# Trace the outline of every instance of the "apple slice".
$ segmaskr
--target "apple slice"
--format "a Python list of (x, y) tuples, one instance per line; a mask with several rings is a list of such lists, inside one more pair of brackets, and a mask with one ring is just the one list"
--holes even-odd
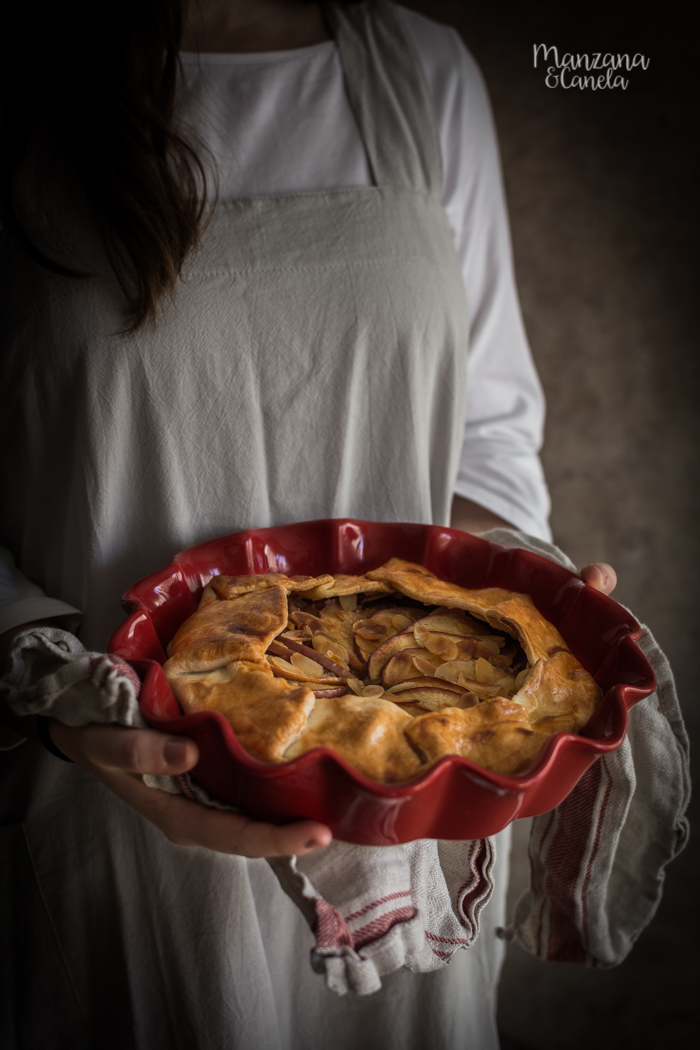
[[(409, 714), (413, 717), (419, 717), (428, 713), (428, 709), (423, 707), (417, 703), (409, 702), (400, 706), (401, 711)], [(387, 695), (387, 699), (392, 699), (388, 694), (384, 694)]]
[(277, 656), (289, 661), (292, 655), (292, 650), (280, 641), (278, 639), (274, 639), (269, 645), (266, 652), (271, 655)]
[(391, 695), (391, 699), (396, 703), (403, 704), (409, 702), (414, 702), (419, 704), (427, 710), (434, 711), (440, 710), (445, 707), (456, 707), (465, 709), (475, 706), (479, 701), (477, 696), (472, 692), (466, 692), (462, 695), (457, 695), (453, 690), (440, 688), (435, 684), (431, 687), (423, 686), (411, 689), (403, 690), (399, 693)]
[(332, 676), (324, 672), (324, 668), (317, 662), (293, 652), (292, 658), (288, 660), (272, 655), (267, 655), (266, 658), (275, 676), (286, 678), (290, 680), (311, 683), (318, 683), (326, 686), (345, 685), (342, 677)]
[(418, 621), (422, 627), (432, 632), (441, 632), (463, 636), (480, 638), (485, 637), (499, 641), (503, 644), (505, 640), (504, 636), (494, 635), (491, 627), (466, 613), (459, 610), (442, 607), (437, 609), (432, 613)]
[(292, 611), (291, 618), (294, 623), (310, 631), (312, 644), (315, 648), (315, 640), (317, 636), (329, 637), (344, 648), (348, 653), (348, 665), (350, 670), (356, 674), (364, 675), (365, 665), (357, 656), (354, 651), (355, 638), (352, 629), (353, 617), (358, 619), (360, 615), (342, 610), (337, 600), (327, 603), (320, 617), (304, 611)]
[[(502, 694), (499, 685), (495, 684), (489, 684), (466, 678), (461, 673), (458, 678), (458, 684), (462, 686), (468, 691), (474, 692), (480, 699), (491, 699)], [(436, 678), (442, 681), (442, 674), (436, 674)], [(436, 670), (444, 673), (442, 666)]]
[(459, 696), (469, 691), (457, 683), (446, 680), (442, 680), (438, 683), (433, 677), (427, 676), (419, 676), (407, 679), (390, 688), (387, 692), (391, 695), (402, 693), (404, 690), (417, 688), (422, 686), (433, 687), (437, 685), (442, 689), (450, 690)]
[(382, 670), (387, 662), (400, 652), (410, 648), (415, 650), (415, 639), (412, 629), (391, 636), (383, 642), (372, 652), (367, 665), (367, 674), (371, 681), (375, 683), (382, 681)]
[(367, 618), (355, 622), (353, 629), (355, 633), (356, 643), (366, 660), (388, 638), (397, 634), (405, 632), (416, 620), (421, 618), (423, 610), (412, 607), (402, 607), (396, 606), (379, 610)]
[(299, 642), (289, 639), (285, 639), (285, 643), (289, 649), (302, 655), (319, 664), (334, 675), (343, 678), (347, 678), (351, 677), (351, 672), (329, 657)]
[(427, 631), (424, 626), (417, 623), (414, 627), (414, 634), (417, 644), (428, 649), (433, 654), (442, 656), (444, 660), (468, 660), (476, 657), (485, 658), (490, 658), (499, 652), (498, 643), (490, 639), (479, 639), (441, 632)]

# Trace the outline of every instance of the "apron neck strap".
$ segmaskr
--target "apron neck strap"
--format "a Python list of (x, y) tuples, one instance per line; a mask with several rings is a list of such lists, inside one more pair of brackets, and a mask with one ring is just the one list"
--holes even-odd
[(393, 4), (383, 0), (344, 5), (326, 0), (322, 6), (327, 23), (336, 41), (344, 74), (346, 91), (362, 137), (375, 184), (400, 189), (412, 189), (440, 199), (442, 191), (442, 163), (440, 143), (432, 102), (421, 62), (411, 38)]

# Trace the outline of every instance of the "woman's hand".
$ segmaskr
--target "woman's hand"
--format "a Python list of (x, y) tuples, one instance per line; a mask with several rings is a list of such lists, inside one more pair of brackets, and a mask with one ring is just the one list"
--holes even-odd
[(584, 582), (607, 595), (611, 593), (617, 585), (617, 576), (615, 571), (610, 564), (599, 562), (594, 562), (586, 565), (581, 568), (580, 575)]
[(156, 731), (97, 725), (71, 728), (51, 718), (50, 734), (57, 747), (68, 757), (87, 770), (115, 794), (158, 828), (176, 845), (204, 847), (215, 851), (253, 858), (305, 853), (329, 843), (333, 837), (330, 830), (318, 822), (307, 820), (280, 826), (256, 821), (241, 815), (210, 809), (198, 803), (148, 787), (140, 776), (145, 773), (177, 775), (192, 769), (198, 761), (198, 748), (193, 740)]

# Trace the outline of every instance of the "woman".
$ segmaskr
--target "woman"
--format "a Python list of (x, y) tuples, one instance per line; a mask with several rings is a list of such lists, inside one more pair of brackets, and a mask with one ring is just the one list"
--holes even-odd
[[(330, 516), (448, 523), (474, 532), (505, 523), (547, 538), (547, 496), (537, 458), (543, 409), (515, 298), (498, 166), (487, 102), (475, 66), (452, 32), (384, 2), (323, 7), (291, 0), (203, 0), (182, 12), (176, 0), (153, 0), (90, 30), (97, 45), (87, 55), (78, 30), (95, 17), (89, 5), (46, 15), (39, 32), (38, 85), (24, 70), (26, 112), (5, 117), (11, 157), (5, 168), (5, 424), (13, 438), (2, 471), (12, 497), (2, 515), (2, 540), (15, 558), (6, 560), (3, 615), (6, 646), (27, 622), (52, 620), (72, 627), (82, 613), (81, 639), (88, 649), (103, 650), (121, 615), (118, 598), (129, 583), (168, 561), (174, 551), (239, 528)], [(476, 946), (438, 974), (394, 974), (371, 1000), (333, 998), (305, 961), (310, 934), (262, 861), (243, 859), (309, 851), (329, 843), (329, 830), (311, 820), (278, 829), (147, 789), (138, 774), (184, 772), (197, 762), (195, 744), (149, 731), (65, 726), (53, 720), (50, 738), (74, 764), (62, 764), (30, 743), (7, 752), (2, 842), (25, 879), (20, 923), (33, 940), (20, 966), (13, 1003), (18, 1044), (182, 1047), (496, 1047), (493, 1013), (505, 871)], [(610, 567), (588, 566), (583, 578), (609, 592), (615, 582)], [(211, 211), (203, 206), (204, 190), (217, 173), (220, 203)], [(35, 726), (23, 720), (7, 746), (36, 736)], [(37, 952), (52, 978), (37, 974)]]

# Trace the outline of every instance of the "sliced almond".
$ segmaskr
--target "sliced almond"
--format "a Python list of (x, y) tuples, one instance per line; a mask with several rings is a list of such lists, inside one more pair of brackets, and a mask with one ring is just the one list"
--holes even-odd
[(321, 634), (316, 634), (313, 639), (313, 647), (317, 652), (343, 664), (347, 665), (349, 661), (349, 655), (348, 651), (344, 646)]
[(414, 667), (423, 675), (428, 676), (434, 676), (441, 657), (437, 657), (425, 650), (421, 650), (421, 655), (415, 655), (413, 658)]
[(353, 594), (349, 595), (342, 595), (338, 598), (342, 609), (346, 611), (354, 611), (357, 607), (357, 594)]
[(481, 699), (491, 699), (501, 694), (498, 685), (483, 683), (473, 680), (462, 678), (461, 684), (465, 686), (468, 690), (473, 692)]
[(372, 623), (367, 620), (362, 620), (354, 625), (354, 631), (357, 637), (370, 641), (384, 640), (386, 634), (386, 628), (382, 625), (378, 623)]
[[(327, 687), (346, 684), (344, 679), (327, 674), (310, 674), (283, 658), (271, 655), (266, 655), (266, 659), (276, 676), (286, 678), (293, 681), (317, 684), (321, 687)], [(300, 654), (292, 654), (296, 656)]]
[[(287, 637), (286, 642), (287, 647), (292, 651), (321, 665), (325, 671), (342, 678), (347, 678), (350, 674), (348, 667), (344, 666), (325, 654), (317, 652), (312, 648), (304, 644), (291, 639)], [(289, 657), (284, 653), (275, 652), (275, 655), (279, 655)], [(272, 644), (270, 648), (274, 652)]]
[(444, 607), (440, 607), (428, 616), (417, 621), (423, 628), (432, 632), (441, 632), (455, 634), (465, 637), (471, 637), (480, 638), (485, 635), (489, 637), (498, 637), (491, 634), (491, 628), (486, 624), (461, 611)]
[(325, 649), (325, 655), (334, 660), (346, 665), (349, 663), (349, 654), (347, 650), (338, 643), (333, 643)]
[(356, 695), (361, 695), (364, 687), (364, 683), (356, 678), (351, 678), (347, 680), (347, 684)]
[(411, 625), (411, 619), (403, 614), (397, 614), (391, 617), (391, 623), (397, 632), (402, 632)]
[(435, 675), (446, 680), (459, 683), (459, 677), (463, 676), (469, 679), (474, 679), (474, 661), (461, 661), (456, 660), (446, 662), (440, 665), (436, 668)]
[(475, 677), (478, 682), (490, 684), (497, 684), (499, 677), (498, 672), (495, 667), (482, 657), (479, 657), (475, 663)]
[(321, 664), (300, 653), (293, 652), (289, 661), (294, 667), (310, 676), (319, 677), (323, 674), (324, 669)]
[(493, 655), (499, 653), (499, 647), (497, 642), (490, 638), (466, 636), (460, 634), (428, 629), (429, 618), (416, 624), (413, 629), (416, 643), (436, 655), (440, 655), (447, 661), (466, 660), (478, 657), (484, 657), (489, 658)]
[(424, 646), (433, 654), (442, 656), (446, 661), (457, 659), (459, 655), (459, 645), (447, 635), (428, 633)]
[(363, 687), (360, 694), (363, 697), (369, 699), (375, 699), (384, 695), (384, 690), (382, 686), (376, 685), (369, 685)]
[(481, 636), (478, 640), (480, 645), (486, 649), (491, 653), (498, 654), (501, 647), (505, 644), (505, 640), (503, 637), (495, 636)]
[(424, 647), (431, 633), (429, 629), (425, 627), (423, 621), (418, 621), (413, 627), (416, 644), (421, 647)]

